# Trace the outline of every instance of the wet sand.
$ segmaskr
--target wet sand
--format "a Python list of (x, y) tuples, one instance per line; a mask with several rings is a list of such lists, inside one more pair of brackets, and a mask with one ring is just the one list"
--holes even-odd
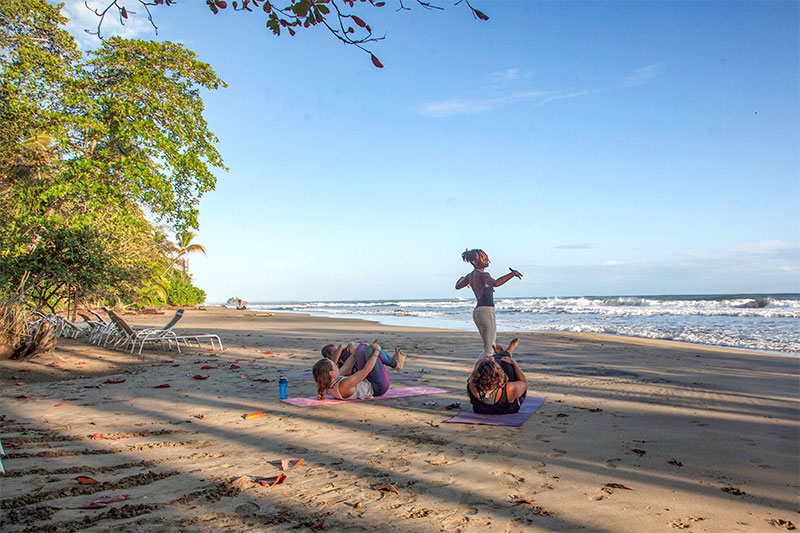
[[(1, 430), (7, 475), (0, 477), (0, 528), (4, 531), (279, 531), (283, 530), (396, 531), (779, 531), (800, 523), (800, 359), (672, 342), (585, 334), (523, 333), (515, 357), (530, 380), (530, 394), (548, 399), (521, 428), (442, 424), (457, 413), (443, 408), (456, 401), (469, 408), (463, 386), (480, 348), (478, 333), (389, 326), (364, 321), (208, 308), (189, 311), (177, 331), (187, 333), (218, 332), (227, 348), (224, 352), (193, 348), (182, 353), (147, 350), (142, 358), (61, 338), (57, 351), (26, 363), (0, 362)], [(303, 408), (278, 401), (278, 377), (308, 374), (323, 344), (378, 338), (386, 348), (402, 347), (409, 355), (403, 374), (419, 374), (419, 380), (394, 382), (393, 386), (426, 385), (452, 391), (442, 394)], [(289, 380), (289, 396), (314, 396), (317, 390), (312, 381)], [(125, 317), (135, 325), (152, 326), (165, 324), (170, 316)], [(273, 477), (286, 474), (284, 483), (264, 487), (241, 476)], [(281, 471), (281, 459), (304, 459), (298, 466)], [(84, 509), (102, 496), (121, 500)], [(76, 477), (85, 476), (98, 483), (80, 484)], [(243, 415), (262, 411), (264, 417), (245, 419)]]

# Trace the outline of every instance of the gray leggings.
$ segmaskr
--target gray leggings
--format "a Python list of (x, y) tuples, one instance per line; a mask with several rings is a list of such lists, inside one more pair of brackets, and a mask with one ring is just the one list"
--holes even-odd
[(477, 306), (473, 312), (473, 319), (483, 342), (483, 351), (482, 356), (490, 356), (494, 354), (492, 346), (496, 343), (496, 325), (495, 310), (494, 306)]

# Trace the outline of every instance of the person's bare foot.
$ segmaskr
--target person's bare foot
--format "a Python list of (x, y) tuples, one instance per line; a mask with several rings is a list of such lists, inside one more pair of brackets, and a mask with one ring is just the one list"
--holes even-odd
[(509, 344), (509, 345), (506, 351), (510, 354), (514, 351), (518, 345), (521, 339), (517, 338), (513, 338)]
[(393, 359), (396, 363), (395, 370), (399, 372), (403, 370), (404, 364), (407, 355), (398, 348), (395, 348), (395, 355)]

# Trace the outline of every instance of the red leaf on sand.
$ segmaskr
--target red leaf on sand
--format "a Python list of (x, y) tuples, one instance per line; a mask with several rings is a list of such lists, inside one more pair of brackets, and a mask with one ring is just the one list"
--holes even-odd
[(127, 437), (122, 436), (112, 437), (104, 435), (97, 433), (90, 435), (90, 439), (97, 440), (119, 440)]
[(378, 68), (383, 68), (384, 66), (377, 57), (372, 54), (371, 55), (371, 60), (374, 66)]
[(264, 354), (267, 355), (273, 355), (273, 352), (269, 351), (265, 351)]
[(533, 503), (530, 499), (523, 498), (517, 495), (513, 495), (511, 498), (511, 503), (514, 505), (528, 504), (532, 504)]
[(324, 528), (325, 519), (324, 518), (310, 528), (313, 530), (320, 530)]
[(158, 363), (150, 365), (153, 367), (159, 367), (163, 366), (162, 364)]
[(32, 396), (25, 394), (24, 395), (20, 395), (14, 397), (17, 399), (22, 399), (29, 398)]
[(229, 369), (233, 370), (242, 368), (240, 366), (233, 364), (231, 364), (229, 368)]
[(23, 382), (16, 382), (15, 385), (18, 386), (23, 386), (26, 384)]
[(247, 361), (246, 360), (246, 359), (236, 359), (235, 362)]
[(11, 379), (17, 380), (22, 379), (18, 376), (11, 376)]
[(205, 418), (204, 414), (197, 414), (199, 415), (195, 415), (195, 418), (203, 420)]
[(198, 374), (191, 377), (194, 379), (199, 380), (203, 380), (208, 379), (209, 376), (207, 375), (205, 376)]
[(418, 360), (419, 358), (420, 357), (416, 356), (411, 360)]
[(215, 369), (218, 367), (214, 366), (208, 365), (205, 365), (200, 368), (201, 369)]
[(291, 469), (297, 466), (305, 460), (301, 458), (299, 459), (281, 459), (281, 470), (286, 471)]
[(125, 495), (115, 496), (103, 496), (98, 498), (91, 503), (86, 505), (73, 507), (68, 509), (96, 509), (105, 508), (108, 504), (113, 503), (124, 501), (129, 499), (129, 495)]
[(266, 415), (265, 413), (261, 412), (254, 412), (249, 414), (243, 415), (244, 420), (245, 419), (252, 419), (256, 418), (265, 417)]
[(56, 361), (52, 361), (52, 362), (47, 364), (46, 366), (56, 367), (61, 365)]
[(164, 363), (174, 363), (174, 360), (165, 360)]
[(73, 479), (81, 484), (96, 484), (99, 482), (94, 479), (90, 477), (86, 476), (79, 476), (75, 478), (73, 478)]
[(86, 505), (73, 507), (68, 509), (101, 509), (106, 507), (108, 505), (101, 503), (92, 503)]
[(377, 488), (374, 490), (383, 491), (387, 491), (395, 493), (399, 493), (398, 487), (397, 487), (395, 483), (393, 483), (389, 485), (384, 485)]
[(172, 367), (178, 367), (181, 365), (179, 364), (176, 363), (176, 364), (169, 365)]
[(71, 404), (67, 403), (60, 403), (55, 405), (53, 406), (55, 407), (59, 407), (68, 406)]
[(91, 503), (95, 504), (104, 504), (115, 503), (128, 500), (130, 495), (124, 494), (125, 495), (113, 496), (102, 496), (98, 498)]
[(170, 385), (168, 384), (163, 384), (155, 386), (152, 388), (170, 388)]
[(25, 369), (20, 369), (20, 372), (30, 372), (31, 370), (27, 368), (23, 368)]
[(118, 379), (113, 379), (109, 378), (103, 383), (108, 384), (117, 384), (122, 383), (126, 381), (125, 379), (121, 379), (117, 380)]
[(263, 486), (271, 486), (283, 483), (286, 478), (286, 474), (279, 474), (278, 476), (268, 477), (249, 477), (250, 480)]

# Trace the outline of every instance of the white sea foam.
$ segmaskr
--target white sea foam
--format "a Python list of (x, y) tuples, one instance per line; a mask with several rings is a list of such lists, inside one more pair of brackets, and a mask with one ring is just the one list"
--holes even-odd
[[(658, 297), (623, 296), (603, 297), (504, 298), (496, 300), (498, 329), (505, 331), (569, 331), (604, 333), (661, 339), (669, 339), (706, 344), (800, 354), (800, 294), (780, 295), (766, 295), (679, 297), (672, 296)], [(279, 304), (248, 304), (251, 309), (289, 311), (340, 316), (360, 317), (397, 323), (405, 319), (416, 324), (458, 326), (471, 330), (474, 299), (456, 299), (362, 301), (356, 302), (291, 302)]]

